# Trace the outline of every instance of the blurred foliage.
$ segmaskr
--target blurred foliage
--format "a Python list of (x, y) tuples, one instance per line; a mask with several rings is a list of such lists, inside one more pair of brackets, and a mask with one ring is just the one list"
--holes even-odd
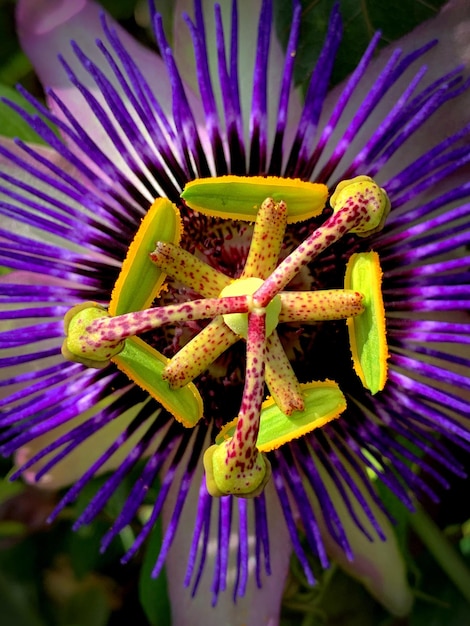
[(37, 143), (45, 143), (22, 117), (12, 110), (8, 103), (9, 102), (19, 105), (29, 113), (34, 113), (34, 107), (29, 103), (12, 87), (5, 85), (0, 85), (0, 97), (7, 101), (0, 101), (0, 128), (3, 136), (11, 137), (19, 137), (26, 141)]
[[(435, 15), (446, 0), (432, 0), (424, 2), (420, 0), (364, 0), (360, 2), (356, 0), (339, 0), (343, 24), (343, 34), (332, 76), (333, 85), (341, 81), (355, 68), (375, 31), (382, 31), (381, 48), (413, 30), (419, 24)], [(336, 0), (301, 0), (302, 10), (302, 22), (299, 45), (296, 53), (295, 82), (305, 89), (317, 58), (320, 53), (330, 14)], [(274, 0), (277, 32), (280, 39), (286, 46), (289, 33), (288, 28), (292, 12), (291, 3), (284, 0)]]
[(161, 520), (159, 517), (150, 535), (140, 574), (139, 583), (139, 597), (143, 608), (152, 626), (171, 626), (171, 612), (169, 600), (166, 591), (166, 576), (164, 568), (157, 578), (152, 577), (152, 572), (155, 565), (156, 557), (159, 552), (162, 540), (162, 527)]
[[(105, 478), (98, 479), (85, 488), (76, 504), (64, 510), (58, 521), (49, 526), (45, 521), (59, 497), (3, 480), (0, 485), (0, 626), (113, 626), (136, 625), (169, 626), (171, 620), (164, 573), (156, 581), (150, 577), (161, 542), (162, 528), (157, 524), (147, 543), (147, 552), (137, 556), (127, 565), (121, 565), (120, 559), (145, 521), (145, 511), (157, 499), (155, 490), (149, 491), (147, 504), (133, 526), (124, 530), (103, 555), (99, 550), (99, 541), (121, 509), (135, 478), (131, 474), (114, 495), (104, 512), (90, 525), (73, 534), (71, 525)], [(397, 522), (397, 536), (408, 566), (411, 584), (417, 593), (414, 612), (406, 620), (397, 620), (386, 614), (361, 585), (334, 567), (324, 573), (311, 558), (319, 582), (313, 589), (308, 586), (294, 558), (285, 594), (282, 626), (456, 626), (470, 623), (470, 606), (410, 529), (409, 512), (382, 489), (381, 496)], [(334, 82), (341, 80), (355, 65), (375, 30), (381, 28), (383, 45), (398, 38), (438, 11), (443, 0), (340, 0), (344, 23), (344, 37), (333, 75)], [(14, 30), (14, 0), (0, 0), (0, 94), (16, 101), (23, 100), (11, 88), (19, 81), (40, 99), (43, 93), (30, 62), (20, 50)], [(303, 0), (303, 27), (296, 62), (296, 82), (304, 87), (321, 46), (333, 0)], [(470, 565), (470, 511), (461, 485), (447, 495), (442, 507), (431, 511), (442, 528), (447, 528), (448, 536), (457, 553)], [(102, 4), (136, 37), (151, 46), (151, 38), (144, 0), (103, 0)], [(35, 133), (3, 103), (0, 107), (0, 133), (36, 141)], [(291, 11), (290, 0), (275, 0), (276, 25), (280, 40), (286, 41)], [(167, 23), (171, 19), (173, 1), (159, 0)], [(4, 476), (10, 467), (3, 465)]]

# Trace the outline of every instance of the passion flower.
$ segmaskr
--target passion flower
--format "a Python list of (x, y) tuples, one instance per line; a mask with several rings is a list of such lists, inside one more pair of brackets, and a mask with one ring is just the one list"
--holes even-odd
[[(328, 114), (324, 104), (334, 58), (342, 35), (338, 6), (333, 9), (324, 46), (302, 106), (291, 86), (302, 8), (294, 1), (290, 39), (284, 56), (273, 39), (271, 1), (262, 2), (256, 46), (240, 38), (237, 5), (233, 4), (229, 31), (223, 28), (221, 7), (214, 7), (215, 31), (206, 29), (202, 4), (196, 0), (193, 19), (185, 17), (193, 41), (199, 97), (185, 83), (189, 76), (166, 41), (160, 16), (152, 10), (152, 22), (161, 57), (144, 50), (91, 2), (50, 4), (28, 14), (30, 2), (21, 0), (18, 8), (20, 35), (46, 86), (50, 110), (22, 91), (39, 112), (35, 116), (10, 103), (51, 147), (2, 142), (2, 263), (13, 270), (0, 283), (7, 327), (2, 334), (2, 454), (15, 454), (17, 475), (50, 489), (72, 484), (51, 516), (52, 521), (96, 475), (111, 471), (73, 527), (92, 522), (129, 472), (142, 460), (140, 474), (121, 512), (103, 539), (103, 548), (134, 519), (151, 485), (160, 478), (159, 496), (125, 560), (131, 559), (162, 515), (165, 533), (153, 576), (166, 564), (175, 623), (181, 623), (213, 594), (215, 624), (232, 612), (237, 623), (263, 624), (275, 619), (290, 552), (294, 550), (309, 582), (315, 581), (300, 535), (325, 568), (328, 552), (355, 572), (391, 611), (404, 615), (412, 602), (391, 528), (370, 476), (381, 481), (411, 509), (413, 494), (438, 497), (412, 464), (447, 486), (436, 465), (463, 474), (446, 449), (446, 441), (468, 445), (468, 359), (454, 348), (469, 344), (468, 301), (469, 183), (454, 182), (470, 158), (467, 126), (450, 133), (412, 155), (409, 144), (423, 139), (423, 124), (468, 89), (458, 68), (424, 84), (425, 66), (413, 70), (435, 45), (433, 41), (407, 55), (394, 51), (369, 90), (362, 88), (380, 36), (376, 35)], [(253, 76), (251, 103), (247, 107), (239, 76)], [(210, 68), (210, 39), (216, 40), (217, 70)], [(234, 609), (223, 598), (239, 597)], [(370, 129), (369, 119), (377, 113), (380, 120)], [(59, 139), (45, 121), (59, 129)]]

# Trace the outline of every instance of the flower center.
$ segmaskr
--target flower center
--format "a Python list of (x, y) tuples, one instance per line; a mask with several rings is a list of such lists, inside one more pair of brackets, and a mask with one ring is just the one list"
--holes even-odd
[[(220, 297), (224, 298), (230, 296), (247, 295), (252, 295), (264, 282), (261, 278), (252, 277), (235, 280), (221, 291)], [(278, 294), (267, 306), (265, 311), (266, 317), (266, 337), (269, 337), (277, 326), (282, 306), (281, 298)], [(231, 313), (223, 315), (224, 321), (231, 330), (242, 337), (246, 339), (248, 330), (248, 315), (245, 313)], [(252, 299), (251, 301), (250, 308), (254, 307)]]
[[(387, 353), (379, 261), (375, 253), (353, 255), (348, 264), (344, 289), (299, 292), (283, 291), (300, 270), (348, 232), (364, 237), (382, 228), (389, 209), (387, 194), (365, 175), (340, 183), (329, 201), (334, 213), (283, 260), (279, 261), (287, 223), (309, 218), (322, 212), (327, 196), (326, 186), (289, 179), (230, 176), (189, 182), (182, 196), (188, 208), (228, 218), (255, 222), (251, 244), (241, 278), (234, 280), (179, 247), (181, 224), (177, 208), (165, 199), (157, 199), (144, 220), (129, 250), (111, 297), (108, 312), (94, 302), (75, 307), (65, 316), (66, 338), (63, 348), (64, 357), (92, 367), (104, 367), (111, 361), (164, 406), (186, 427), (193, 427), (203, 414), (203, 401), (193, 381), (227, 349), (240, 339), (246, 340), (246, 365), (244, 386), (238, 418), (226, 424), (215, 444), (204, 455), (208, 491), (214, 496), (231, 494), (249, 498), (260, 494), (270, 476), (270, 466), (265, 453), (338, 417), (347, 404), (335, 381), (315, 381), (300, 385), (277, 333), (278, 324), (347, 319), (355, 371), (364, 385), (374, 394), (385, 386)], [(212, 320), (169, 360), (136, 336), (165, 324), (205, 319)], [(165, 306), (147, 308), (157, 295), (167, 275), (191, 287), (203, 298)], [(271, 396), (265, 401), (265, 383)]]

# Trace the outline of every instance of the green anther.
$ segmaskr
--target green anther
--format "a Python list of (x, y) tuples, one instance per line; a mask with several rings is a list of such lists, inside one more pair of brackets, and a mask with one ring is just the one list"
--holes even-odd
[[(235, 280), (222, 290), (220, 297), (243, 295), (250, 295), (256, 291), (262, 284), (264, 280), (254, 277)], [(277, 296), (266, 306), (266, 335), (268, 338), (277, 326), (282, 305), (281, 298)], [(246, 338), (247, 334), (247, 313), (223, 314), (224, 321), (231, 330), (240, 336)]]
[(157, 198), (152, 205), (142, 221), (133, 241), (129, 247), (119, 275), (113, 290), (109, 307), (109, 313), (113, 316), (148, 308), (158, 294), (165, 279), (165, 272), (152, 262), (149, 255), (153, 251), (156, 241), (169, 242), (175, 244), (179, 242), (181, 235), (181, 222), (178, 208), (166, 198)]
[[(337, 383), (331, 380), (326, 380), (300, 384), (300, 389), (304, 402), (304, 409), (295, 411), (288, 415), (281, 411), (274, 398), (269, 398), (263, 403), (261, 412), (259, 432), (256, 442), (256, 446), (259, 453), (265, 453), (278, 448), (313, 431), (338, 418), (346, 408), (346, 400)], [(233, 439), (237, 423), (237, 419), (225, 424), (216, 438), (215, 442), (220, 445)]]
[(191, 383), (185, 385), (178, 389), (171, 389), (162, 376), (164, 368), (168, 361), (166, 357), (137, 337), (132, 337), (126, 340), (124, 349), (112, 358), (114, 364), (141, 388), (145, 390), (154, 398), (180, 422), (187, 428), (191, 428), (195, 426), (203, 414), (203, 404), (202, 399), (196, 387)]
[(388, 349), (386, 335), (385, 311), (381, 289), (382, 275), (378, 254), (374, 251), (366, 253), (357, 253), (352, 255), (348, 261), (345, 282), (346, 288), (353, 288), (363, 293), (365, 310), (361, 315), (349, 318), (347, 322), (354, 368), (364, 386), (374, 394), (383, 390), (387, 380), (387, 369)]
[(186, 184), (185, 188), (181, 196), (190, 208), (203, 214), (228, 219), (251, 221), (256, 219), (260, 206), (266, 198), (271, 198), (277, 203), (283, 201), (288, 206), (287, 222), (292, 223), (307, 220), (320, 214), (324, 209), (328, 196), (327, 185), (294, 179), (271, 176), (243, 176), (225, 175), (227, 176), (197, 179)]
[(68, 360), (81, 363), (91, 368), (102, 368), (107, 366), (111, 358), (122, 350), (124, 346), (124, 341), (104, 341), (100, 333), (89, 332), (90, 325), (96, 320), (105, 317), (109, 317), (108, 312), (95, 302), (87, 302), (70, 309), (64, 319), (64, 323), (66, 338), (62, 347), (62, 355)]

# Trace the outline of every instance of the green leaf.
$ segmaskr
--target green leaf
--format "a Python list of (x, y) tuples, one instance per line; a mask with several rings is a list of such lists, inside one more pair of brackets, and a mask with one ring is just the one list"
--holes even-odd
[[(31, 596), (34, 596), (36, 587), (40, 584), (36, 576), (38, 555), (37, 545), (34, 537), (30, 535), (25, 537), (22, 541), (12, 542), (9, 546), (8, 542), (3, 543), (0, 552), (0, 572), (4, 572), (11, 584), (17, 584), (27, 589)], [(43, 541), (41, 547), (45, 546)]]
[(16, 536), (21, 537), (28, 530), (25, 524), (17, 521), (4, 520), (0, 520), (0, 538), (10, 538)]
[[(19, 114), (12, 110), (12, 108), (0, 100), (0, 131), (1, 135), (11, 138), (17, 137), (28, 142), (44, 144), (44, 140), (38, 136), (36, 132), (30, 128), (27, 122), (23, 120)], [(20, 105), (30, 113), (36, 112), (33, 107), (14, 89), (5, 85), (0, 85), (0, 97), (8, 99)]]
[(0, 480), (0, 503), (1, 503), (17, 495), (23, 491), (25, 487), (22, 483), (16, 482), (12, 482), (6, 478)]
[(465, 536), (460, 540), (459, 547), (464, 557), (470, 560), (470, 535), (466, 536)]
[[(378, 30), (382, 31), (381, 47), (400, 38), (411, 31), (422, 22), (435, 16), (441, 6), (445, 4), (446, 0), (432, 0), (425, 2), (418, 0), (367, 0), (360, 2), (356, 0), (340, 0), (340, 8), (343, 21), (343, 36), (332, 75), (332, 85), (337, 84), (354, 70), (373, 34)], [(295, 83), (305, 89), (316, 60), (319, 55), (327, 29), (329, 15), (336, 0), (301, 0), (303, 8), (300, 40), (296, 56)], [(278, 37), (285, 47), (288, 40), (292, 9), (290, 0), (275, 0), (275, 18)]]
[[(419, 594), (414, 609), (407, 622), (411, 626), (461, 626), (470, 624), (470, 606), (452, 582), (435, 562), (429, 554), (425, 553), (421, 557), (418, 563), (422, 576)], [(470, 560), (466, 560), (469, 567)]]
[(0, 83), (10, 86), (16, 84), (22, 80), (32, 71), (32, 65), (26, 54), (25, 54), (19, 50), (13, 50), (10, 55), (3, 54), (2, 57), (3, 62), (0, 68)]
[(35, 610), (31, 605), (27, 592), (27, 587), (17, 584), (12, 580), (0, 573), (0, 589), (1, 623), (5, 626), (45, 626), (44, 622), (40, 619)]
[(111, 611), (104, 589), (97, 584), (90, 584), (81, 589), (68, 598), (61, 615), (60, 624), (62, 626), (101, 626), (107, 626)]
[[(96, 518), (90, 524), (80, 527), (77, 531), (65, 533), (63, 550), (70, 558), (70, 562), (75, 576), (80, 580), (93, 571), (109, 567), (122, 556), (123, 547), (118, 538), (114, 539), (103, 554), (100, 549), (103, 536), (109, 529), (110, 519), (114, 520), (122, 509), (132, 484), (128, 475), (106, 503), (104, 513)], [(81, 515), (95, 495), (104, 485), (109, 478), (109, 473), (95, 478), (84, 486), (77, 499), (69, 515), (73, 520)]]
[(106, 529), (106, 525), (95, 523), (88, 526), (84, 526), (67, 536), (67, 549), (73, 569), (74, 573), (79, 579), (83, 578), (90, 572), (97, 568), (98, 564), (103, 560), (100, 551), (100, 545), (103, 533)]
[(134, 14), (135, 9), (138, 2), (138, 0), (100, 0), (100, 5), (104, 7), (116, 20), (123, 20), (131, 18)]
[(379, 495), (381, 501), (394, 520), (393, 530), (401, 553), (405, 560), (408, 571), (417, 574), (417, 570), (415, 560), (409, 548), (409, 542), (410, 526), (409, 522), (411, 513), (405, 506), (401, 500), (380, 480), (376, 480), (374, 485)]
[[(0, 84), (14, 85), (28, 74), (32, 68), (31, 63), (24, 53), (20, 51), (18, 39), (14, 26), (14, 20), (15, 2), (11, 0), (4, 0), (0, 2), (0, 39), (1, 43), (0, 50)], [(0, 134), (2, 132), (0, 126)]]
[(154, 526), (150, 536), (141, 570), (139, 581), (139, 597), (143, 608), (149, 621), (154, 626), (171, 626), (171, 613), (170, 604), (167, 591), (167, 582), (164, 568), (157, 578), (152, 578), (151, 574), (155, 564), (162, 542), (162, 534), (161, 518), (159, 517)]
[(385, 626), (382, 618), (386, 613), (369, 594), (363, 585), (349, 576), (333, 563), (328, 569), (323, 570), (317, 559), (308, 554), (308, 549), (304, 542), (308, 559), (314, 573), (316, 582), (313, 586), (309, 586), (304, 579), (304, 573), (296, 558), (292, 558), (291, 569), (286, 590), (283, 601), (283, 608), (281, 616), (281, 626)]

